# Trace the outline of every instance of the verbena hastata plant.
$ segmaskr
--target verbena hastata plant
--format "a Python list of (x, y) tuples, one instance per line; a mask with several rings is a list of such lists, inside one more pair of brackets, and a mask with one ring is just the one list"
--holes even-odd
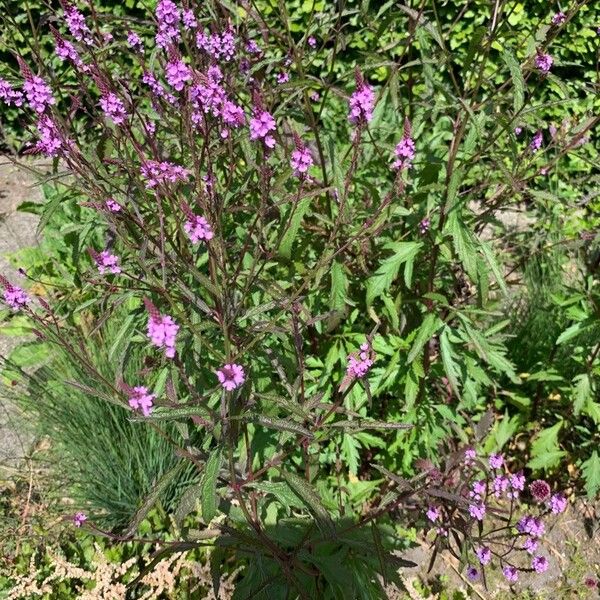
[[(396, 473), (413, 474), (415, 457), (434, 456), (455, 423), (466, 442), (470, 426), (507, 386), (522, 383), (507, 351), (502, 314), (519, 259), (509, 228), (499, 217), (514, 204), (535, 202), (532, 213), (542, 218), (553, 211), (547, 191), (558, 165), (584, 150), (597, 117), (566, 123), (559, 136), (546, 131), (533, 108), (537, 88), (561, 89), (553, 74), (552, 44), (586, 2), (579, 3), (557, 21), (550, 14), (535, 38), (525, 33), (517, 48), (502, 48), (500, 70), (492, 63), (510, 26), (510, 8), (498, 2), (467, 51), (453, 55), (446, 44), (454, 25), (440, 22), (434, 4), (423, 2), (419, 10), (387, 4), (374, 16), (362, 11), (371, 35), (387, 22), (399, 34), (381, 56), (360, 57), (355, 68), (343, 60), (344, 28), (356, 22), (352, 11), (313, 8), (307, 29), (298, 31), (280, 2), (278, 20), (250, 4), (209, 2), (198, 6), (161, 0), (143, 21), (113, 22), (90, 3), (84, 11), (66, 2), (50, 22), (56, 56), (78, 81), (62, 87), (49, 63), (28, 64), (17, 55), (19, 73), (0, 81), (0, 98), (32, 120), (32, 140), (25, 150), (54, 158), (70, 174), (60, 184), (78, 192), (105, 239), (89, 247), (90, 267), (82, 290), (94, 299), (80, 309), (96, 321), (90, 336), (117, 322), (118, 367), (111, 378), (87, 353), (79, 316), (64, 314), (50, 301), (32, 297), (15, 282), (1, 279), (7, 306), (28, 316), (38, 337), (68, 354), (86, 374), (86, 382), (67, 382), (80, 392), (127, 409), (139, 428), (152, 427), (166, 436), (180, 462), (161, 476), (120, 538), (131, 538), (148, 511), (189, 462), (201, 473), (200, 484), (188, 488), (175, 515), (184, 539), (165, 548), (173, 552), (210, 544), (216, 569), (231, 552), (249, 563), (236, 591), (239, 597), (386, 597), (381, 583), (396, 579), (399, 562), (389, 552), (400, 545), (391, 517), (408, 496), (423, 494), (441, 499), (429, 514), (447, 531), (461, 531), (460, 555), (467, 569), (474, 552), (494, 553), (502, 569), (517, 568), (502, 552), (502, 542), (478, 529), (484, 510), (497, 513), (492, 485), (514, 490), (517, 475), (496, 473), (490, 483), (456, 493), (448, 494), (430, 472), (404, 481)], [(142, 369), (124, 368), (140, 348), (148, 355)], [(97, 529), (82, 505), (74, 523)], [(186, 519), (199, 499), (201, 511), (192, 528)], [(511, 501), (506, 527), (518, 516)], [(497, 432), (491, 443), (506, 444)]]

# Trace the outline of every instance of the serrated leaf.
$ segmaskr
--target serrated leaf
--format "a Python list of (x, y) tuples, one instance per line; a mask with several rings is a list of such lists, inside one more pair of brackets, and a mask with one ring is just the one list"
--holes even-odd
[(331, 279), (330, 302), (330, 307), (334, 310), (341, 310), (345, 308), (348, 288), (348, 280), (343, 265), (337, 261), (333, 261), (331, 268)]
[(588, 374), (579, 374), (572, 380), (575, 385), (573, 392), (573, 411), (575, 415), (578, 415), (584, 407), (591, 395), (591, 386), (590, 379)]
[(265, 416), (258, 415), (250, 417), (246, 417), (243, 419), (271, 429), (299, 434), (304, 436), (309, 439), (314, 438), (313, 433), (299, 424), (291, 420), (275, 418)]
[(454, 249), (466, 272), (472, 282), (477, 283), (478, 279), (477, 264), (477, 248), (475, 238), (472, 233), (457, 216), (456, 213), (452, 213), (448, 219), (446, 225), (446, 229), (450, 232)]
[(600, 456), (595, 449), (592, 454), (581, 466), (585, 481), (585, 488), (589, 498), (593, 498), (600, 490)]
[[(422, 242), (396, 242), (386, 246), (394, 251), (393, 255), (383, 260), (380, 266), (373, 276), (367, 281), (367, 304), (370, 305), (373, 299), (378, 296), (389, 290), (393, 282), (397, 277), (402, 264), (412, 264), (419, 251), (422, 246)], [(410, 279), (408, 276), (405, 281), (410, 286)]]
[(514, 90), (513, 104), (514, 112), (518, 113), (524, 105), (525, 83), (521, 68), (513, 54), (509, 50), (505, 50), (502, 54), (504, 60), (508, 67), (510, 72)]
[(443, 324), (439, 317), (433, 313), (428, 313), (425, 317), (418, 331), (410, 351), (406, 360), (407, 364), (411, 364), (416, 357), (437, 331)]
[(222, 460), (222, 448), (217, 446), (210, 454), (206, 463), (203, 471), (200, 485), (201, 491), (200, 497), (201, 501), (202, 516), (205, 523), (209, 524), (217, 513), (217, 495), (216, 491), (217, 479)]
[(285, 508), (293, 506), (302, 506), (303, 504), (296, 494), (291, 490), (289, 485), (285, 482), (257, 482), (251, 484), (248, 486), (259, 491), (273, 495), (281, 504)]
[(351, 435), (344, 433), (342, 440), (341, 450), (349, 471), (352, 475), (356, 475), (358, 472), (360, 458), (359, 451), (359, 444)]
[(556, 341), (556, 345), (560, 345), (567, 342), (574, 338), (581, 333), (584, 329), (584, 322), (577, 322), (570, 326), (564, 331), (559, 336)]
[(445, 372), (452, 389), (458, 398), (460, 399), (460, 391), (458, 377), (459, 368), (455, 361), (453, 349), (448, 337), (448, 329), (446, 326), (440, 335), (440, 352)]
[(310, 206), (311, 198), (309, 197), (305, 197), (296, 204), (292, 206), (291, 210), (293, 211), (291, 218), (285, 220), (284, 225), (287, 229), (283, 235), (278, 250), (278, 254), (284, 258), (289, 259), (291, 255), (292, 247), (297, 235), (302, 221)]
[(279, 471), (292, 490), (312, 513), (315, 518), (317, 525), (325, 537), (331, 538), (335, 537), (335, 526), (328, 512), (323, 505), (319, 496), (314, 487), (305, 480), (294, 473), (282, 470)]
[(154, 408), (148, 416), (133, 415), (130, 419), (138, 421), (167, 421), (184, 419), (196, 416), (209, 420), (211, 417), (210, 413), (205, 407), (197, 406), (184, 406), (180, 408), (158, 407)]
[(108, 357), (109, 361), (113, 361), (120, 356), (127, 348), (129, 344), (131, 335), (133, 334), (134, 328), (134, 321), (137, 315), (131, 314), (124, 320), (119, 330), (115, 336), (108, 353)]

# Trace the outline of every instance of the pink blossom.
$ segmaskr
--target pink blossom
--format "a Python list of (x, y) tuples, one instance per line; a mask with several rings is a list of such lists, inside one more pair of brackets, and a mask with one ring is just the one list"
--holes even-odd
[(535, 62), (536, 66), (541, 72), (545, 74), (549, 72), (554, 62), (552, 57), (549, 54), (539, 53), (536, 55)]
[(491, 550), (487, 547), (480, 547), (475, 550), (475, 553), (481, 565), (486, 565), (490, 563), (492, 557)]
[(128, 389), (129, 393), (128, 405), (134, 410), (140, 411), (146, 418), (151, 413), (155, 397), (155, 394), (149, 393), (147, 388), (143, 386), (138, 386), (132, 389)]
[(541, 573), (545, 572), (548, 568), (549, 564), (547, 559), (543, 556), (538, 555), (533, 557), (532, 562), (532, 567), (537, 573)]
[(278, 73), (276, 77), (276, 80), (278, 84), (283, 84), (289, 82), (290, 78), (290, 76), (288, 72), (283, 71), (283, 72)]
[(78, 41), (82, 41), (88, 45), (92, 45), (93, 41), (90, 30), (86, 23), (83, 15), (74, 5), (67, 4), (64, 9), (64, 16), (71, 35)]
[(1, 278), (0, 281), (4, 288), (3, 298), (6, 303), (12, 310), (19, 311), (30, 303), (30, 298), (22, 288), (13, 285), (3, 278)]
[(253, 40), (249, 40), (246, 44), (245, 48), (247, 53), (252, 54), (260, 54), (263, 52), (262, 51), (259, 45)]
[(204, 217), (193, 214), (190, 210), (187, 214), (188, 218), (184, 225), (184, 228), (189, 238), (193, 244), (197, 244), (201, 240), (209, 241), (213, 238), (214, 234), (210, 225)]
[(567, 499), (563, 495), (559, 494), (553, 494), (547, 503), (548, 508), (550, 509), (553, 514), (558, 514), (562, 513), (566, 510), (567, 506)]
[(196, 33), (196, 43), (197, 47), (207, 53), (215, 59), (218, 60), (222, 59), (226, 61), (231, 61), (235, 55), (235, 37), (233, 29), (229, 28), (221, 34), (216, 33), (211, 35), (201, 32)]
[(264, 110), (256, 110), (250, 121), (250, 139), (254, 140), (261, 139), (268, 148), (273, 148), (276, 144), (274, 137), (269, 133), (276, 130), (276, 124), (272, 115), (268, 112)]
[(427, 518), (432, 522), (436, 522), (441, 516), (441, 514), (438, 507), (429, 507), (426, 513)]
[(18, 107), (22, 105), (23, 101), (23, 96), (22, 92), (13, 89), (10, 83), (0, 77), (0, 99), (9, 106), (13, 104)]
[(373, 352), (369, 343), (364, 343), (360, 345), (360, 350), (358, 354), (350, 354), (348, 357), (347, 376), (353, 379), (356, 378), (361, 378), (366, 375), (374, 363), (375, 357), (375, 353)]
[(520, 136), (523, 130), (523, 127), (519, 126), (518, 126), (514, 128), (514, 132), (516, 136)]
[(234, 363), (226, 364), (220, 369), (216, 371), (217, 378), (225, 390), (231, 391), (241, 386), (245, 380), (245, 374), (242, 366)]
[(75, 527), (79, 528), (84, 524), (87, 519), (88, 518), (86, 514), (82, 512), (77, 512), (73, 517), (73, 523)]
[(155, 38), (156, 44), (163, 49), (169, 47), (171, 43), (180, 39), (179, 25), (180, 23), (180, 11), (176, 4), (170, 0), (160, 0), (157, 5), (155, 14), (158, 24), (158, 32)]
[(496, 476), (493, 481), (494, 494), (496, 498), (500, 498), (502, 494), (506, 491), (509, 485), (509, 478), (505, 476)]
[(144, 47), (142, 39), (133, 31), (129, 31), (127, 37), (127, 42), (130, 47), (138, 52), (143, 53), (144, 51)]
[(84, 64), (72, 43), (64, 39), (59, 34), (55, 34), (55, 52), (61, 61), (70, 60), (75, 65), (79, 67)]
[(538, 502), (542, 502), (550, 498), (551, 490), (550, 485), (546, 481), (542, 480), (536, 480), (529, 485), (529, 490), (533, 498)]
[(357, 72), (356, 80), (357, 86), (349, 101), (349, 119), (351, 123), (356, 124), (368, 122), (372, 119), (375, 101), (374, 93), (371, 87), (363, 79), (361, 74)]
[(105, 207), (111, 212), (115, 213), (119, 212), (123, 209), (122, 208), (119, 203), (118, 203), (112, 198), (107, 198), (105, 202)]
[(563, 24), (566, 20), (566, 16), (564, 12), (561, 11), (552, 16), (551, 23), (555, 25), (559, 25)]
[(543, 137), (542, 133), (539, 129), (535, 134), (530, 143), (529, 148), (533, 153), (537, 152), (541, 147), (543, 139)]
[(540, 518), (531, 516), (532, 515), (526, 515), (518, 521), (516, 526), (517, 530), (521, 533), (527, 533), (533, 537), (538, 538), (542, 536), (545, 532), (545, 527), (543, 522)]
[(294, 176), (301, 177), (305, 176), (309, 169), (313, 164), (312, 156), (309, 150), (300, 142), (292, 153), (291, 156), (290, 164), (294, 172)]
[(175, 355), (175, 343), (176, 337), (179, 327), (175, 322), (171, 316), (165, 315), (161, 315), (150, 301), (144, 300), (149, 313), (149, 317), (147, 329), (147, 333), (153, 345), (161, 348), (165, 348), (165, 356), (172, 359)]
[(194, 14), (193, 10), (189, 9), (185, 9), (187, 10), (183, 10), (183, 22), (185, 30), (193, 29), (198, 27), (198, 23)]
[(315, 37), (311, 36), (309, 36), (307, 41), (309, 46), (312, 48), (315, 48), (317, 44), (317, 41)]
[(68, 142), (65, 141), (53, 119), (47, 115), (42, 115), (36, 125), (41, 138), (35, 143), (35, 150), (49, 157), (54, 157), (61, 156), (68, 146)]
[(484, 480), (475, 481), (472, 485), (472, 489), (469, 493), (469, 497), (473, 498), (475, 500), (479, 500), (485, 495), (486, 491), (486, 483)]
[(178, 165), (165, 161), (161, 162), (155, 161), (147, 161), (141, 165), (141, 175), (146, 181), (146, 187), (151, 189), (160, 184), (166, 184), (167, 182), (174, 183), (185, 180), (189, 177), (189, 171)]
[(110, 92), (107, 94), (102, 96), (99, 103), (107, 118), (111, 119), (116, 124), (120, 124), (124, 122), (127, 116), (124, 104), (118, 96), (114, 92)]
[(469, 504), (469, 514), (478, 521), (482, 521), (486, 513), (486, 508), (485, 504), (482, 503), (478, 504)]
[(524, 550), (530, 554), (534, 554), (537, 550), (538, 546), (538, 542), (535, 538), (527, 536), (525, 540), (523, 547)]
[(116, 255), (110, 254), (110, 252), (106, 250), (98, 253), (90, 249), (90, 253), (96, 264), (100, 274), (105, 274), (107, 271), (114, 274), (118, 274), (122, 271), (119, 266), (119, 259)]
[[(431, 223), (429, 218), (425, 218), (420, 221), (420, 222), (418, 226), (419, 227), (419, 231), (421, 235), (424, 235), (429, 231)], [(473, 463), (465, 459), (465, 464), (468, 466)]]
[(468, 565), (466, 569), (466, 574), (467, 578), (471, 581), (475, 581), (477, 580), (479, 576), (479, 572), (476, 567), (472, 566), (473, 565)]
[(502, 455), (500, 454), (491, 454), (489, 458), (489, 464), (490, 468), (494, 469), (498, 469), (502, 467), (504, 463), (504, 459)]
[(412, 138), (407, 135), (400, 140), (395, 149), (396, 159), (392, 165), (392, 168), (402, 170), (410, 169), (415, 156), (415, 144)]
[(181, 60), (177, 59), (168, 63), (166, 67), (166, 79), (170, 86), (174, 88), (175, 90), (180, 91), (184, 88), (185, 84), (192, 79), (192, 73), (189, 67)]
[(51, 89), (41, 77), (32, 74), (26, 78), (23, 87), (30, 107), (36, 112), (42, 114), (48, 106), (54, 105), (56, 101), (52, 94)]
[(508, 565), (507, 565), (502, 570), (505, 577), (508, 581), (512, 582), (516, 582), (518, 579), (518, 571), (514, 566)]

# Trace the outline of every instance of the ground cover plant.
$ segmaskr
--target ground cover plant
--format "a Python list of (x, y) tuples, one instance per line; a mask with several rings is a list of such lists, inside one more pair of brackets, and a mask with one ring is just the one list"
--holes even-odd
[[(598, 40), (593, 3), (583, 1), (544, 13), (521, 29), (518, 4), (499, 1), (493, 7), (467, 3), (441, 12), (436, 2), (332, 5), (209, 2), (200, 6), (163, 0), (150, 7), (138, 6), (131, 18), (65, 2), (28, 13), (35, 30), (26, 53), (14, 44), (24, 20), (8, 10), (4, 19), (14, 70), (0, 81), (0, 95), (14, 128), (15, 118), (28, 128), (19, 150), (54, 158), (56, 171), (47, 181), (41, 228), (62, 217), (54, 261), (33, 250), (20, 256), (24, 283), (2, 279), (6, 321), (36, 337), (4, 361), (3, 379), (15, 399), (38, 416), (68, 458), (81, 465), (72, 478), (79, 504), (73, 524), (122, 540), (130, 540), (157, 501), (175, 519), (181, 536), (165, 541), (158, 557), (210, 545), (214, 573), (242, 564), (234, 597), (385, 597), (384, 587), (406, 563), (394, 553), (408, 544), (398, 529), (412, 524), (435, 529), (434, 549), (457, 555), (467, 577), (485, 583), (492, 568), (512, 584), (522, 572), (544, 572), (549, 566), (542, 544), (544, 516), (565, 510), (564, 487), (594, 495), (600, 490), (600, 458), (597, 449), (599, 351), (598, 232)], [(589, 64), (561, 61), (575, 34)], [(464, 15), (476, 9), (476, 27), (466, 40), (456, 33)], [(86, 439), (94, 434), (93, 457), (85, 457)], [(56, 56), (46, 59), (48, 34)]]

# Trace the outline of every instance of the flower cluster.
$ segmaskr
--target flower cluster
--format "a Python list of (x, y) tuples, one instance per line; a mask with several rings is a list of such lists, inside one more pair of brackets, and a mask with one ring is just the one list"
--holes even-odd
[(63, 137), (53, 119), (47, 115), (42, 115), (37, 123), (37, 128), (40, 136), (34, 147), (36, 151), (41, 153), (49, 157), (57, 157), (63, 155), (69, 144)]
[(138, 52), (143, 53), (144, 47), (142, 39), (135, 32), (129, 31), (127, 37), (127, 42), (132, 49)]
[(7, 305), (13, 310), (17, 311), (25, 307), (30, 302), (30, 298), (22, 288), (12, 285), (8, 280), (1, 276), (0, 277), (0, 283), (4, 288), (3, 298)]
[(190, 69), (180, 58), (177, 58), (167, 63), (165, 76), (168, 83), (172, 87), (177, 91), (182, 91), (186, 83), (192, 80), (192, 73)]
[(78, 528), (79, 528), (84, 524), (87, 519), (88, 518), (86, 514), (82, 512), (77, 512), (73, 517), (73, 525)]
[[(491, 565), (494, 560), (498, 562), (504, 577), (511, 582), (517, 581), (521, 571), (543, 572), (549, 568), (548, 559), (538, 552), (540, 540), (545, 533), (544, 515), (550, 512), (557, 514), (564, 511), (567, 505), (566, 499), (560, 494), (551, 495), (550, 485), (542, 480), (533, 481), (528, 488), (532, 497), (541, 507), (539, 514), (526, 514), (517, 520), (515, 519), (519, 506), (516, 502), (525, 489), (526, 481), (522, 473), (509, 473), (506, 468), (506, 462), (503, 454), (491, 454), (488, 458), (489, 471), (486, 478), (473, 478), (481, 474), (482, 463), (476, 464), (477, 454), (473, 448), (467, 448), (461, 460), (455, 461), (445, 474), (437, 473), (436, 481), (447, 481), (459, 486), (458, 491), (450, 490), (462, 497), (463, 481), (470, 482), (466, 491), (468, 500), (467, 511), (472, 519), (471, 525), (465, 523), (462, 516), (455, 520), (455, 509), (459, 514), (465, 509), (459, 504), (454, 508), (444, 505), (442, 509), (430, 505), (425, 513), (428, 520), (436, 525), (436, 536), (447, 537), (450, 529), (457, 535), (462, 534), (469, 549), (479, 567), (469, 564), (466, 568), (467, 577), (473, 581), (479, 578), (481, 569)], [(499, 510), (508, 515), (505, 525), (500, 530), (496, 524), (485, 527), (489, 507)], [(517, 557), (529, 557), (524, 561)], [(452, 475), (453, 468), (456, 474)]]
[(545, 74), (549, 72), (554, 62), (552, 57), (548, 54), (543, 53), (539, 53), (536, 55), (535, 62), (536, 66), (541, 72)]
[(415, 144), (412, 138), (404, 136), (400, 141), (395, 149), (396, 160), (393, 162), (392, 167), (398, 170), (403, 170), (410, 169), (415, 156)]
[(356, 88), (350, 98), (349, 105), (349, 119), (351, 123), (356, 124), (371, 122), (375, 103), (375, 98), (373, 90), (364, 80), (361, 75), (357, 70), (356, 79)]
[(216, 33), (208, 35), (204, 32), (198, 32), (196, 35), (196, 43), (197, 47), (205, 52), (215, 60), (223, 60), (227, 62), (233, 60), (236, 51), (235, 44), (235, 36), (232, 29), (228, 28), (221, 34)]
[(187, 203), (183, 202), (182, 207), (187, 219), (184, 225), (184, 228), (190, 240), (193, 244), (197, 244), (201, 240), (208, 241), (213, 238), (214, 234), (210, 225), (204, 217), (194, 214), (193, 212)]
[(146, 187), (150, 189), (154, 188), (160, 184), (166, 184), (167, 182), (174, 183), (188, 179), (189, 174), (188, 170), (178, 165), (165, 161), (160, 162), (156, 161), (145, 161), (141, 167), (141, 175), (146, 181)]
[(65, 2), (63, 4), (65, 21), (72, 36), (78, 41), (83, 42), (88, 45), (92, 45), (93, 43), (91, 32), (85, 21), (83, 14), (74, 6)]
[(348, 357), (347, 376), (353, 379), (356, 378), (361, 378), (366, 375), (374, 363), (375, 355), (369, 343), (366, 342), (360, 345), (360, 351), (356, 354), (350, 354)]
[(154, 305), (147, 299), (144, 300), (149, 316), (147, 328), (147, 334), (152, 344), (160, 348), (165, 348), (165, 356), (168, 358), (174, 358), (175, 354), (175, 343), (176, 337), (179, 327), (171, 316), (165, 315), (161, 315)]
[(105, 200), (105, 205), (106, 209), (110, 212), (116, 213), (121, 211), (122, 209), (121, 205), (112, 198), (109, 198)]
[(146, 387), (142, 386), (138, 386), (128, 390), (128, 405), (134, 410), (140, 411), (144, 416), (148, 416), (151, 412), (155, 398), (156, 398), (155, 394), (150, 393)]
[(147, 85), (150, 89), (155, 98), (153, 99), (156, 100), (162, 98), (172, 105), (176, 104), (177, 100), (173, 94), (167, 92), (152, 73), (147, 71), (142, 74), (142, 82)]
[(276, 125), (275, 120), (271, 114), (266, 110), (258, 109), (254, 113), (250, 121), (250, 140), (262, 140), (267, 148), (273, 149), (276, 143), (274, 137), (270, 134), (276, 130)]
[(189, 9), (184, 9), (182, 15), (183, 25), (186, 30), (194, 29), (198, 27), (198, 23), (195, 16), (193, 10)]
[(179, 29), (180, 19), (180, 11), (176, 4), (171, 0), (160, 0), (157, 5), (155, 13), (156, 19), (158, 23), (158, 30), (155, 39), (157, 46), (164, 48), (168, 48), (174, 42), (180, 40), (180, 33)]
[(540, 129), (534, 135), (529, 145), (529, 149), (534, 153), (538, 151), (541, 148), (543, 140), (543, 135)]
[(120, 98), (112, 91), (101, 97), (99, 104), (107, 118), (111, 119), (116, 124), (120, 124), (124, 122), (127, 117), (127, 113), (124, 105)]
[(296, 177), (305, 177), (313, 163), (313, 159), (310, 151), (303, 143), (298, 136), (295, 136), (296, 149), (292, 151), (290, 164)]
[(9, 82), (1, 78), (0, 79), (0, 98), (3, 102), (9, 106), (14, 105), (18, 107), (22, 106), (23, 100), (23, 94), (19, 91), (14, 89)]
[(44, 112), (49, 106), (54, 105), (56, 101), (48, 84), (40, 77), (29, 73), (25, 80), (23, 87), (26, 97), (31, 109), (40, 114)]
[(119, 266), (119, 258), (115, 255), (111, 254), (107, 249), (99, 253), (95, 252), (92, 248), (89, 252), (96, 264), (100, 274), (104, 274), (108, 272), (115, 274), (121, 273), (121, 269)]
[(561, 11), (555, 14), (554, 14), (551, 20), (552, 24), (555, 25), (559, 25), (563, 24), (566, 20), (566, 14)]
[(219, 382), (226, 391), (231, 391), (241, 386), (245, 380), (245, 375), (243, 367), (241, 365), (234, 363), (225, 364), (220, 370), (215, 371)]

